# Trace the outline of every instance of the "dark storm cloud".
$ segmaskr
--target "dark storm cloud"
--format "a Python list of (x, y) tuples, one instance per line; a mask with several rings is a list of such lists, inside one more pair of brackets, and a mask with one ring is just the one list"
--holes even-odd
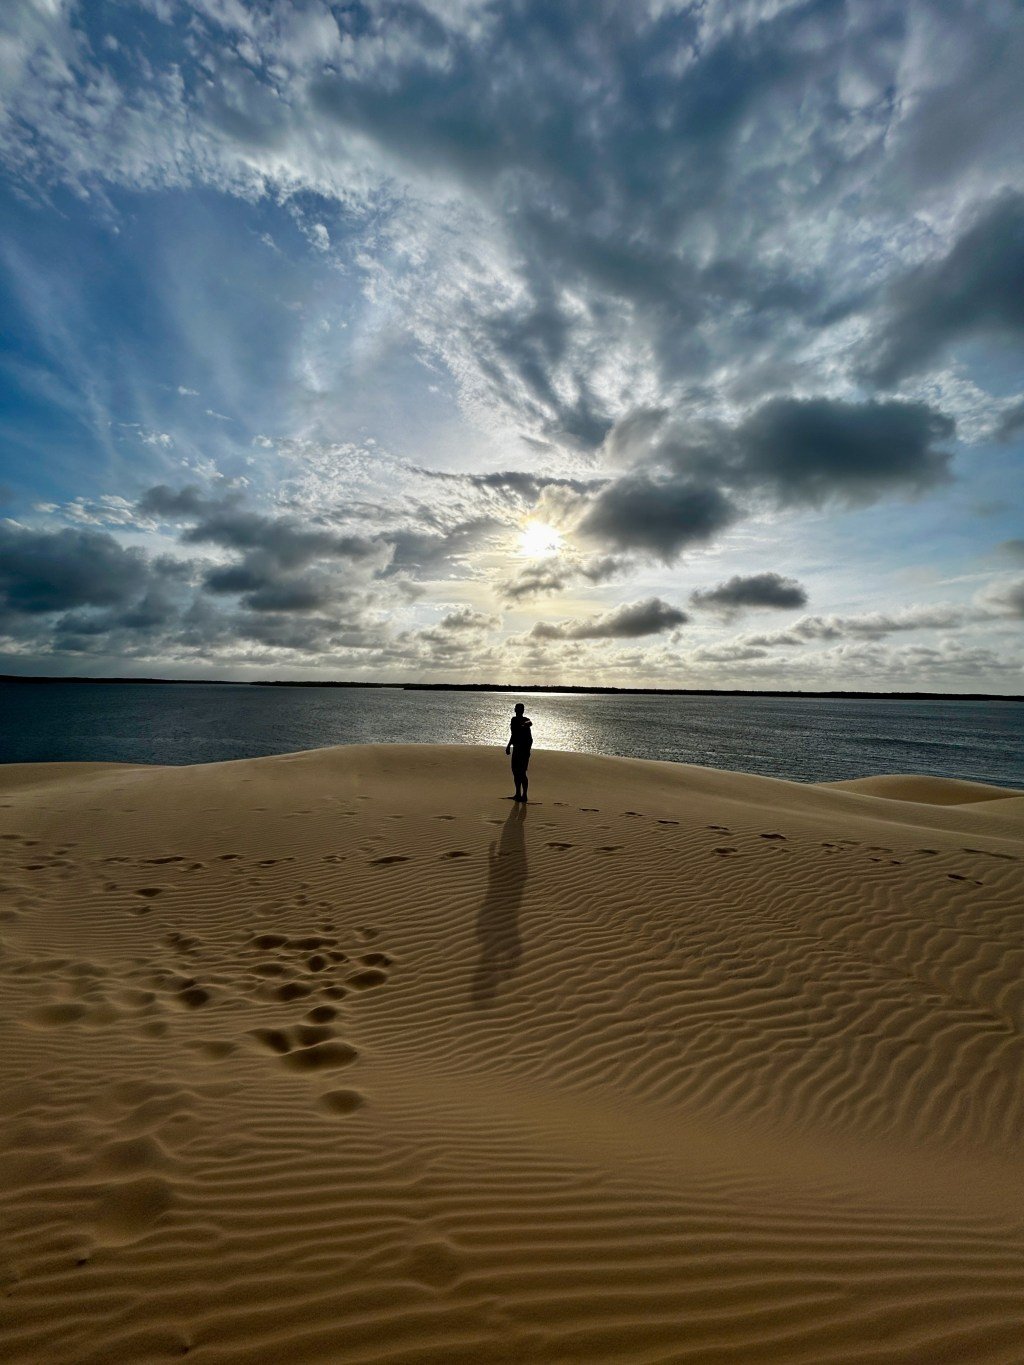
[(38, 531), (0, 523), (0, 607), (9, 612), (21, 614), (42, 614), (82, 607), (109, 607), (126, 603), (136, 596), (150, 573), (145, 555), (138, 549), (123, 547), (108, 533), (91, 530), (62, 529), (55, 531)]
[(241, 598), (242, 605), (254, 611), (262, 612), (306, 613), (331, 606), (338, 607), (348, 595), (324, 575), (312, 575), (307, 577), (285, 579), (270, 583), (244, 594)]
[(954, 433), (953, 420), (921, 403), (881, 402), (849, 403), (838, 400), (777, 398), (764, 403), (738, 428), (738, 476), (773, 493), (781, 504), (821, 506), (832, 499), (865, 505), (887, 495), (902, 492), (918, 493), (949, 478), (950, 454), (935, 448), (937, 442), (950, 439)]
[(871, 340), (872, 359), (866, 370), (875, 383), (889, 388), (906, 375), (925, 369), (949, 344), (970, 337), (1008, 338), (1024, 344), (1024, 194), (1006, 193), (987, 208), (939, 261), (925, 263), (891, 286), (888, 308), (889, 315), (879, 335)]
[(611, 458), (635, 468), (598, 492), (578, 525), (582, 533), (619, 549), (642, 550), (669, 562), (690, 545), (709, 541), (743, 515), (735, 494), (767, 498), (781, 506), (868, 505), (886, 496), (918, 494), (949, 479), (950, 454), (937, 445), (954, 434), (953, 420), (922, 403), (778, 398), (766, 401), (735, 426), (707, 420), (690, 422), (663, 409), (641, 409), (629, 415), (611, 432), (606, 447)]
[(532, 638), (548, 640), (632, 639), (665, 632), (683, 624), (689, 619), (685, 613), (655, 597), (625, 605), (610, 612), (584, 620), (572, 620), (558, 623), (538, 622), (531, 631)]
[(804, 587), (792, 578), (786, 578), (775, 572), (766, 572), (747, 576), (737, 575), (711, 589), (694, 591), (689, 598), (694, 607), (711, 609), (726, 615), (734, 614), (748, 608), (793, 609), (807, 605), (807, 593)]
[(40, 530), (11, 525), (0, 525), (0, 633), (46, 654), (118, 654), (128, 657), (145, 657), (172, 632), (193, 589), (195, 566), (166, 556), (150, 557), (141, 549), (123, 546), (107, 533), (90, 529)]
[(706, 543), (738, 518), (739, 510), (719, 488), (680, 477), (654, 478), (642, 472), (627, 475), (611, 483), (596, 496), (577, 527), (584, 537), (623, 551), (642, 551), (669, 562), (687, 547)]

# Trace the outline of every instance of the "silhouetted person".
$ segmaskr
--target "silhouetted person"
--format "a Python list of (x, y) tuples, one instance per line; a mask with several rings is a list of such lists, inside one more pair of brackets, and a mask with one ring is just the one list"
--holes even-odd
[(528, 798), (528, 777), (527, 773), (532, 747), (532, 721), (524, 715), (524, 704), (518, 703), (514, 707), (515, 713), (510, 722), (510, 737), (505, 754), (511, 754), (511, 765), (515, 786), (514, 800), (526, 802)]

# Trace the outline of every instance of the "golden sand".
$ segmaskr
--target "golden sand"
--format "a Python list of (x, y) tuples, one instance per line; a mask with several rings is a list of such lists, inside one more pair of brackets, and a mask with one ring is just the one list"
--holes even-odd
[(0, 768), (0, 1357), (9, 1362), (221, 1361), (428, 1362), (1019, 1362), (1024, 1359), (1024, 794), (930, 778), (890, 777), (815, 786), (670, 764), (536, 752), (529, 808), (510, 804), (507, 762), (499, 748), (357, 747), (190, 768), (44, 764)]

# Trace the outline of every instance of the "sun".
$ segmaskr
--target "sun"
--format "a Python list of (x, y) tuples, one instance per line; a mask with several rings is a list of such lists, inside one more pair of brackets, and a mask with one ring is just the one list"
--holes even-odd
[(563, 540), (562, 534), (549, 524), (536, 521), (531, 521), (526, 523), (520, 534), (519, 553), (522, 557), (535, 558), (543, 558), (557, 553), (561, 547)]

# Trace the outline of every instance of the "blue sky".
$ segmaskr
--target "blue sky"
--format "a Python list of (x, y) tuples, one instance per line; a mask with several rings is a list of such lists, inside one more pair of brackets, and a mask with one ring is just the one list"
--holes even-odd
[(487, 680), (694, 686), (1022, 692), (1024, 597), (1024, 98), (1024, 20), (1016, 3), (721, 3), (432, 0), (371, 5), (227, 0), (13, 0), (0, 13), (0, 671), (57, 674)]

